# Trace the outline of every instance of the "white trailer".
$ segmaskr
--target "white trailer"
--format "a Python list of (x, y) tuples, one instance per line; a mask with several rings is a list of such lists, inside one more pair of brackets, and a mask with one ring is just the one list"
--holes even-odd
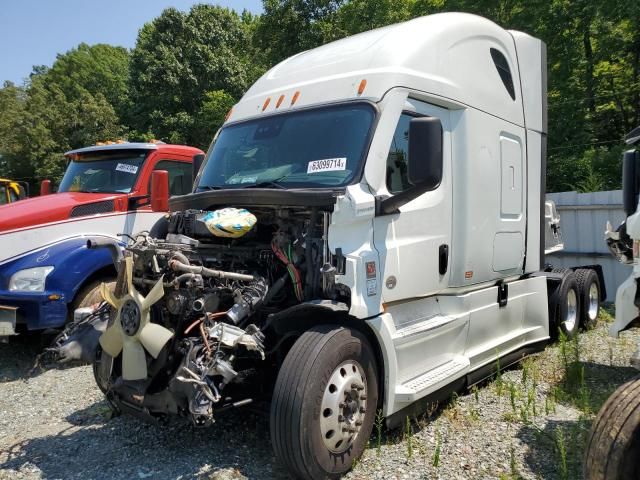
[[(263, 384), (271, 403), (272, 440), (276, 456), (293, 474), (305, 478), (333, 478), (347, 471), (364, 450), (378, 408), (391, 425), (454, 391), (474, 384), (494, 373), (498, 359), (503, 367), (543, 348), (558, 327), (573, 335), (582, 319), (594, 283), (598, 303), (601, 296), (597, 274), (585, 269), (581, 289), (573, 271), (554, 272), (544, 265), (545, 234), (557, 223), (550, 206), (545, 216), (546, 50), (543, 42), (524, 33), (506, 30), (479, 16), (446, 12), (359, 34), (289, 58), (262, 75), (233, 109), (212, 144), (197, 177), (192, 194), (170, 200), (171, 215), (159, 240), (143, 236), (128, 248), (117, 296), (104, 291), (105, 298), (119, 313), (102, 338), (95, 369), (98, 382), (116, 408), (152, 419), (168, 414), (186, 415), (199, 425), (209, 424), (215, 411), (251, 401), (248, 384)], [(260, 373), (254, 382), (238, 381), (245, 366)]]

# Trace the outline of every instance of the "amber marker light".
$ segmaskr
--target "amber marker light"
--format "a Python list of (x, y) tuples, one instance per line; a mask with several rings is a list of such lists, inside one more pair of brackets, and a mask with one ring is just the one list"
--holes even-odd
[(296, 91), (293, 96), (291, 102), (292, 107), (297, 101), (300, 95), (300, 91)]
[(231, 107), (225, 116), (224, 120), (225, 122), (231, 117), (233, 110), (233, 106), (232, 109)]
[(262, 112), (263, 110), (264, 112), (270, 103), (270, 97), (268, 97), (265, 101), (262, 108)]
[(366, 79), (362, 79), (358, 87), (357, 93), (359, 94), (357, 95), (362, 95), (366, 87), (367, 83)]
[(285, 97), (284, 95), (281, 95), (278, 100), (276, 104), (276, 109), (280, 107)]

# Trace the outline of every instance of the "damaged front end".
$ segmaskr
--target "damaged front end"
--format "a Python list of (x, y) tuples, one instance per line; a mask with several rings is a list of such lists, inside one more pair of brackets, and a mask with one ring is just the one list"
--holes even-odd
[[(267, 393), (276, 368), (278, 348), (282, 340), (273, 329), (273, 319), (285, 316), (288, 309), (296, 313), (302, 303), (320, 299), (348, 310), (349, 289), (334, 282), (336, 260), (328, 252), (325, 232), (329, 214), (313, 208), (264, 208), (256, 212), (254, 218), (241, 228), (237, 218), (227, 227), (219, 216), (212, 219), (211, 212), (192, 210), (170, 214), (166, 239), (155, 239), (141, 234), (127, 246), (114, 293), (103, 285), (102, 294), (110, 309), (103, 304), (82, 321), (96, 328), (97, 317), (101, 318), (99, 346), (95, 354), (94, 372), (99, 386), (116, 409), (154, 421), (175, 415), (188, 418), (197, 426), (211, 425), (216, 411), (247, 404)], [(254, 215), (236, 209), (233, 215)], [(105, 317), (105, 307), (111, 313)]]

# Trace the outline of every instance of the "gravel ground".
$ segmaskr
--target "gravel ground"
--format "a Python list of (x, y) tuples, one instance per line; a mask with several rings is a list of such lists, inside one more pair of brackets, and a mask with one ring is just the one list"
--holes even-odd
[[(580, 465), (584, 442), (594, 413), (616, 387), (637, 373), (627, 362), (640, 337), (640, 329), (624, 332), (618, 340), (606, 336), (606, 321), (601, 321), (597, 328), (580, 336), (578, 343), (556, 344), (517, 367), (501, 373), (499, 378), (459, 397), (397, 430), (373, 434), (368, 448), (347, 479), (387, 479), (440, 478), (444, 479), (511, 478), (581, 478)], [(212, 429), (199, 430), (178, 422), (167, 427), (154, 427), (127, 416), (111, 418), (110, 410), (94, 383), (90, 367), (85, 366), (30, 372), (37, 350), (36, 340), (15, 338), (7, 345), (0, 344), (0, 480), (49, 478), (168, 479), (193, 478), (217, 480), (287, 478), (286, 474), (276, 463), (270, 449), (268, 423), (265, 415), (245, 410), (221, 416)]]

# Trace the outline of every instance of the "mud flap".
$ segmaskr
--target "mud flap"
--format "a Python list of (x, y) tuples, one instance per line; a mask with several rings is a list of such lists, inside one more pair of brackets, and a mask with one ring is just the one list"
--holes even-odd
[(609, 335), (613, 337), (618, 337), (619, 332), (623, 330), (635, 319), (640, 315), (640, 311), (636, 305), (637, 284), (637, 280), (635, 276), (631, 275), (621, 284), (616, 293), (615, 309), (615, 320), (609, 330)]

